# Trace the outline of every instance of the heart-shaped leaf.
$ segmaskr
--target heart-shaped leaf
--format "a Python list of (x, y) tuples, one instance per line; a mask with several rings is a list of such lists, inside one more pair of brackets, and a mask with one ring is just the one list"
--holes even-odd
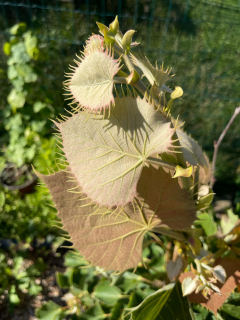
[(126, 98), (116, 98), (115, 105), (109, 118), (104, 120), (102, 116), (97, 118), (91, 115), (86, 122), (86, 113), (80, 113), (73, 116), (63, 123), (56, 123), (60, 130), (63, 140), (63, 148), (72, 172), (77, 179), (84, 192), (95, 202), (101, 205), (110, 207), (122, 205), (132, 201), (137, 194), (136, 187), (144, 164), (147, 158), (153, 154), (167, 152), (172, 146), (172, 142), (171, 138), (174, 130), (164, 116), (158, 112), (145, 100), (137, 98), (124, 97)]
[(142, 254), (142, 242), (145, 233), (161, 222), (155, 217), (150, 218), (144, 214), (136, 199), (134, 204), (129, 204), (124, 207), (111, 210), (105, 207), (100, 207), (90, 202), (92, 201), (85, 196), (87, 195), (81, 193), (81, 189), (76, 182), (67, 180), (74, 178), (68, 173), (61, 171), (54, 174), (47, 176), (38, 173), (38, 175), (46, 184), (50, 191), (62, 222), (64, 229), (68, 231), (75, 248), (88, 260), (93, 264), (108, 270), (123, 271), (129, 268), (135, 268), (141, 260)]
[(89, 45), (87, 45), (87, 52), (80, 58), (80, 62), (77, 61), (78, 67), (74, 68), (75, 72), (69, 76), (71, 78), (65, 82), (67, 88), (73, 97), (75, 102), (79, 103), (81, 106), (96, 112), (111, 106), (111, 104), (114, 104), (114, 99), (112, 91), (113, 89), (113, 77), (119, 70), (119, 61), (114, 59), (111, 54), (103, 51), (101, 47), (93, 46), (93, 41), (91, 41), (91, 50), (89, 50)]

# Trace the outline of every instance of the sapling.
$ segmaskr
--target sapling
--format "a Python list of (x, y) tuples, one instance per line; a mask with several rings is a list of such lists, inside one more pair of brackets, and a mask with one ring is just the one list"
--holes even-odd
[[(210, 166), (209, 161), (199, 145), (183, 131), (182, 125), (171, 116), (174, 100), (183, 96), (183, 90), (177, 86), (173, 90), (165, 84), (172, 78), (171, 70), (152, 65), (144, 55), (134, 53), (134, 49), (138, 44), (132, 40), (135, 30), (129, 30), (123, 35), (119, 28), (118, 17), (108, 27), (98, 22), (100, 34), (90, 36), (82, 53), (74, 60), (77, 66), (71, 66), (65, 84), (71, 109), (69, 118), (65, 117), (55, 122), (67, 165), (58, 172), (47, 176), (37, 173), (49, 189), (56, 207), (64, 229), (68, 231), (74, 247), (91, 265), (100, 267), (102, 271), (112, 270), (115, 274), (123, 272), (128, 269), (137, 269), (142, 263), (142, 248), (144, 236), (148, 233), (157, 243), (161, 243), (159, 235), (164, 235), (175, 240), (174, 254), (172, 260), (166, 261), (168, 277), (172, 284), (161, 291), (171, 290), (184, 270), (192, 270), (191, 276), (181, 276), (183, 295), (187, 295), (193, 292), (201, 292), (207, 298), (221, 294), (217, 281), (224, 283), (226, 279), (226, 272), (216, 259), (227, 252), (230, 242), (226, 243), (226, 234), (221, 237), (223, 243), (214, 255), (208, 250), (201, 227), (205, 220), (201, 216), (213, 199), (213, 192), (209, 186)], [(133, 320), (137, 310), (132, 311)], [(235, 284), (230, 287), (233, 291)]]

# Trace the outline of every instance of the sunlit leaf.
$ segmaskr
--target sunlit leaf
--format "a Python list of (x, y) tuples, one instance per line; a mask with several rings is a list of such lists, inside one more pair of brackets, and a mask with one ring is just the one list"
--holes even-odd
[(202, 150), (195, 140), (194, 140), (187, 135), (187, 134), (180, 130), (177, 130), (177, 134), (181, 145), (183, 147), (182, 150), (184, 156), (187, 161), (192, 165), (197, 166), (198, 164), (204, 168), (208, 168), (208, 164)]
[(119, 68), (119, 64), (118, 60), (113, 59), (112, 55), (106, 52), (102, 52), (102, 48), (93, 48), (92, 46), (92, 50), (80, 58), (80, 62), (77, 62), (78, 66), (74, 68), (74, 72), (70, 76), (69, 74), (70, 79), (66, 81), (66, 85), (68, 88), (75, 101), (82, 106), (95, 112), (110, 107), (111, 104), (114, 104), (114, 97), (112, 92), (113, 88), (113, 79), (114, 75), (118, 72)]
[(117, 205), (123, 205), (133, 200), (136, 195), (136, 186), (146, 159), (153, 154), (167, 152), (172, 145), (171, 137), (174, 131), (163, 115), (154, 111), (151, 105), (146, 101), (139, 98), (126, 98), (116, 98), (116, 105), (108, 119), (98, 118), (90, 116), (86, 122), (86, 113), (80, 113), (70, 118), (65, 122), (55, 124), (59, 127), (63, 140), (63, 148), (71, 169), (83, 190), (94, 202), (111, 207)]
[(121, 298), (122, 294), (121, 290), (117, 287), (110, 284), (110, 281), (102, 281), (95, 287), (94, 292), (94, 296), (108, 305), (113, 305)]
[(178, 319), (191, 320), (187, 299), (182, 297), (182, 293), (179, 284), (172, 283), (158, 290), (154, 293), (150, 295), (138, 306), (132, 309), (132, 320), (148, 320), (161, 319), (174, 320)]
[(172, 77), (169, 75), (171, 70), (168, 69), (164, 71), (163, 67), (162, 65), (159, 69), (157, 66), (155, 67), (150, 63), (148, 59), (138, 55), (132, 55), (131, 53), (131, 58), (134, 64), (139, 68), (140, 68), (143, 73), (143, 75), (147, 78), (151, 85), (155, 85), (153, 84), (155, 83), (160, 87), (167, 81)]

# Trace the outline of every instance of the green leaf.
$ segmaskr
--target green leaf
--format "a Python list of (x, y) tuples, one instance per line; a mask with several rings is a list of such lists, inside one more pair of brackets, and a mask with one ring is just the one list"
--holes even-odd
[(108, 119), (98, 118), (90, 116), (86, 122), (86, 115), (82, 112), (70, 118), (65, 123), (56, 123), (60, 130), (63, 140), (64, 151), (73, 173), (82, 187), (84, 192), (94, 201), (103, 206), (105, 205), (110, 207), (122, 205), (134, 200), (132, 199), (137, 196), (136, 187), (141, 174), (142, 169), (147, 158), (153, 154), (167, 152), (172, 145), (171, 139), (174, 129), (170, 127), (170, 124), (162, 114), (154, 111), (153, 107), (145, 100), (137, 98), (124, 97), (126, 98), (116, 98), (115, 105)]
[(120, 320), (124, 309), (125, 309), (126, 305), (123, 301), (118, 301), (114, 306), (112, 310), (111, 311), (111, 315), (110, 320)]
[(212, 214), (205, 212), (200, 214), (199, 213), (198, 218), (200, 220), (197, 220), (193, 223), (196, 224), (201, 225), (201, 226), (206, 234), (207, 236), (211, 236), (215, 234), (216, 234), (217, 230), (217, 224), (214, 222)]
[(9, 66), (7, 73), (8, 74), (8, 78), (11, 80), (12, 80), (18, 76), (18, 72), (15, 66), (14, 65), (10, 65), (12, 66)]
[(22, 108), (24, 106), (26, 99), (26, 92), (20, 91), (22, 92), (17, 91), (16, 89), (12, 89), (10, 93), (7, 98), (8, 103), (10, 104), (12, 108)]
[(21, 34), (25, 31), (27, 27), (26, 23), (20, 22), (22, 23), (17, 24), (10, 28), (10, 33), (14, 35)]
[(90, 308), (85, 312), (78, 317), (78, 320), (99, 320), (104, 319), (106, 318), (105, 314), (102, 309), (102, 307), (98, 304), (96, 304), (96, 305)]
[(9, 42), (5, 42), (3, 47), (3, 51), (8, 57), (11, 53), (11, 44)]
[(122, 296), (121, 290), (117, 287), (115, 286), (111, 286), (111, 285), (110, 281), (106, 280), (101, 282), (95, 287), (94, 294), (96, 298), (97, 298), (108, 305), (115, 305), (117, 302)]
[(18, 305), (20, 304), (20, 299), (16, 293), (9, 293), (9, 300), (11, 304)]
[(240, 319), (240, 306), (236, 306), (231, 304), (223, 304), (221, 308), (221, 312), (222, 311), (225, 313), (229, 314), (231, 316), (235, 317), (236, 319)]
[(32, 35), (31, 32), (28, 32), (24, 34), (24, 41), (26, 49), (26, 50), (28, 54), (32, 59), (36, 59), (37, 56), (39, 51), (37, 47), (37, 37)]
[(101, 48), (96, 47), (96, 48), (82, 58), (81, 61), (69, 80), (66, 81), (66, 85), (73, 97), (74, 101), (78, 102), (81, 106), (94, 111), (102, 110), (114, 104), (114, 97), (112, 92), (114, 83), (113, 80), (114, 75), (119, 71), (119, 61), (114, 59), (109, 53), (103, 52)]
[(3, 207), (5, 203), (5, 194), (3, 190), (0, 190), (0, 208), (4, 208)]
[(179, 284), (172, 283), (159, 290), (149, 296), (138, 306), (132, 309), (132, 320), (159, 320), (163, 319), (172, 320), (182, 319), (187, 320), (191, 320), (191, 316), (190, 316), (187, 298), (183, 298)]
[(209, 188), (209, 193), (206, 195), (200, 198), (197, 203), (197, 210), (201, 210), (205, 209), (210, 206), (211, 203), (213, 199), (214, 195), (215, 194), (211, 191), (213, 190)]
[(30, 61), (30, 57), (29, 56), (26, 52), (26, 49), (24, 43), (20, 42), (19, 43), (12, 45), (11, 49), (12, 53), (11, 57), (8, 60), (8, 65), (11, 65), (15, 63), (18, 65), (19, 64), (24, 64)]
[(66, 253), (64, 257), (64, 262), (65, 266), (73, 268), (83, 266), (88, 264), (85, 260), (76, 253), (72, 251), (70, 251)]
[(130, 31), (127, 31), (124, 35), (122, 39), (122, 46), (125, 50), (125, 53), (128, 54), (130, 50), (132, 41), (132, 38), (134, 34), (137, 31), (133, 30), (128, 30)]
[(28, 291), (30, 295), (37, 295), (42, 291), (42, 287), (41, 286), (34, 283), (32, 283), (29, 288)]
[(47, 107), (47, 106), (46, 104), (41, 102), (42, 101), (38, 101), (34, 103), (33, 106), (33, 110), (36, 114), (37, 113), (43, 109)]
[(70, 284), (69, 286), (69, 280), (68, 276), (65, 275), (65, 274), (58, 272), (56, 272), (56, 278), (57, 284), (58, 284), (60, 288), (69, 288)]
[(60, 306), (56, 304), (52, 301), (49, 301), (36, 311), (36, 316), (37, 316), (39, 320), (60, 320), (64, 318), (64, 315)]

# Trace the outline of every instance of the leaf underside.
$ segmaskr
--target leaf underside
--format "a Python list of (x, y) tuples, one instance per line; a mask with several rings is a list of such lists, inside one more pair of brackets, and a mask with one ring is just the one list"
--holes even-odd
[(105, 207), (100, 207), (95, 204), (88, 204), (91, 202), (81, 190), (76, 181), (74, 183), (72, 174), (61, 171), (47, 176), (38, 173), (39, 178), (43, 180), (46, 185), (49, 189), (65, 230), (69, 232), (74, 246), (84, 258), (93, 264), (108, 270), (113, 270), (121, 272), (127, 269), (136, 267), (141, 260), (142, 254), (142, 243), (144, 234), (154, 226), (159, 224), (159, 220), (151, 216), (151, 222), (150, 217), (140, 212), (137, 200), (133, 204), (129, 204), (122, 208), (110, 210)]
[(115, 74), (119, 71), (119, 62), (113, 59), (111, 55), (106, 52), (103, 52), (101, 48), (96, 48), (95, 50), (91, 49), (93, 51), (87, 53), (78, 65), (70, 80), (66, 82), (69, 89), (74, 98), (74, 101), (79, 103), (83, 107), (93, 110), (95, 112), (104, 109), (114, 103), (114, 97), (112, 92), (113, 88), (113, 78)]
[(110, 207), (124, 205), (129, 202), (133, 201), (137, 194), (136, 187), (146, 158), (156, 153), (160, 154), (169, 151), (172, 146), (172, 142), (171, 138), (174, 131), (170, 124), (162, 114), (155, 112), (152, 106), (146, 101), (139, 98), (124, 97), (115, 99), (115, 108), (112, 109), (110, 117), (104, 120), (101, 115), (97, 118), (91, 115), (86, 122), (86, 113), (80, 113), (73, 116), (63, 123), (56, 123), (60, 130), (63, 141), (63, 149), (72, 172), (77, 179), (85, 194), (95, 202), (102, 206), (106, 206)]
[(156, 68), (150, 63), (148, 59), (140, 56), (135, 56), (131, 54), (131, 58), (134, 64), (139, 68), (140, 68), (143, 73), (143, 74), (148, 80), (153, 87), (154, 83), (156, 83), (160, 88), (166, 81), (170, 79), (169, 72), (168, 70), (164, 71), (163, 68), (158, 69), (156, 65)]
[(190, 197), (187, 191), (180, 188), (178, 180), (172, 178), (170, 173), (165, 172), (161, 167), (157, 169), (151, 166), (148, 168), (144, 167), (139, 181), (137, 187), (138, 196), (139, 200), (142, 199), (142, 206), (144, 209), (145, 214), (154, 213), (161, 221), (163, 225), (176, 230), (182, 230), (190, 228), (196, 218), (196, 209), (194, 201), (190, 199)]
[(201, 147), (197, 144), (198, 143), (187, 135), (187, 134), (180, 130), (176, 130), (180, 143), (182, 147), (182, 152), (185, 158), (191, 165), (195, 166), (199, 165), (205, 169), (207, 169), (209, 164), (208, 164), (205, 156), (202, 151)]

